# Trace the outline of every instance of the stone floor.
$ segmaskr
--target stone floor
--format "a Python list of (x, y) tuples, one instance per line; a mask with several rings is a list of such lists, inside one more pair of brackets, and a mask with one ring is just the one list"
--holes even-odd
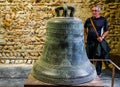
[[(105, 69), (107, 70), (103, 70), (103, 72), (100, 78), (103, 82), (105, 87), (111, 87), (112, 75), (112, 71), (109, 69)], [(120, 73), (118, 73), (116, 72), (115, 74), (114, 87), (120, 87)]]
[[(28, 65), (22, 64), (20, 65), (0, 65), (0, 87), (24, 87), (24, 84), (31, 70), (32, 66), (33, 65)], [(103, 70), (102, 76), (100, 78), (103, 82), (105, 87), (111, 87), (111, 78), (112, 74), (110, 69), (107, 69)], [(120, 87), (120, 73), (115, 73), (115, 82), (114, 87)]]

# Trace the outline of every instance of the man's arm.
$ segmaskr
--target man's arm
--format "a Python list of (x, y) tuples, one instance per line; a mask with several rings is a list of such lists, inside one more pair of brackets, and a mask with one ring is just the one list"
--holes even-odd
[(107, 31), (103, 33), (101, 37), (102, 37), (103, 40), (107, 35), (108, 35), (109, 31)]
[(98, 41), (101, 42), (102, 42), (103, 39), (108, 35), (109, 31), (107, 31), (103, 33), (102, 36), (97, 38)]

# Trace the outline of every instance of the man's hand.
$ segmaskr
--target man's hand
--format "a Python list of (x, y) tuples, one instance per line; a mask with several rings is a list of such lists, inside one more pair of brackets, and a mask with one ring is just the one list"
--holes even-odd
[(96, 39), (100, 42), (103, 42), (101, 41), (105, 38), (101, 37), (99, 37)]

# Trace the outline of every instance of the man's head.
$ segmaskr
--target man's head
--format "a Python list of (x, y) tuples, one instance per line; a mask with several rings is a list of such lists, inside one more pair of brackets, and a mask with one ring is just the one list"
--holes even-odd
[(100, 10), (101, 10), (99, 6), (95, 5), (91, 8), (93, 16), (96, 18), (100, 17)]

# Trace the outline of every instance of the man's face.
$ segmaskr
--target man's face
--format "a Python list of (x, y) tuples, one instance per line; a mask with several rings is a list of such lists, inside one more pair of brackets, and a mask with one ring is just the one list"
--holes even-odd
[(93, 16), (97, 18), (98, 16), (99, 18), (100, 12), (97, 7), (93, 7), (92, 10), (92, 12)]

